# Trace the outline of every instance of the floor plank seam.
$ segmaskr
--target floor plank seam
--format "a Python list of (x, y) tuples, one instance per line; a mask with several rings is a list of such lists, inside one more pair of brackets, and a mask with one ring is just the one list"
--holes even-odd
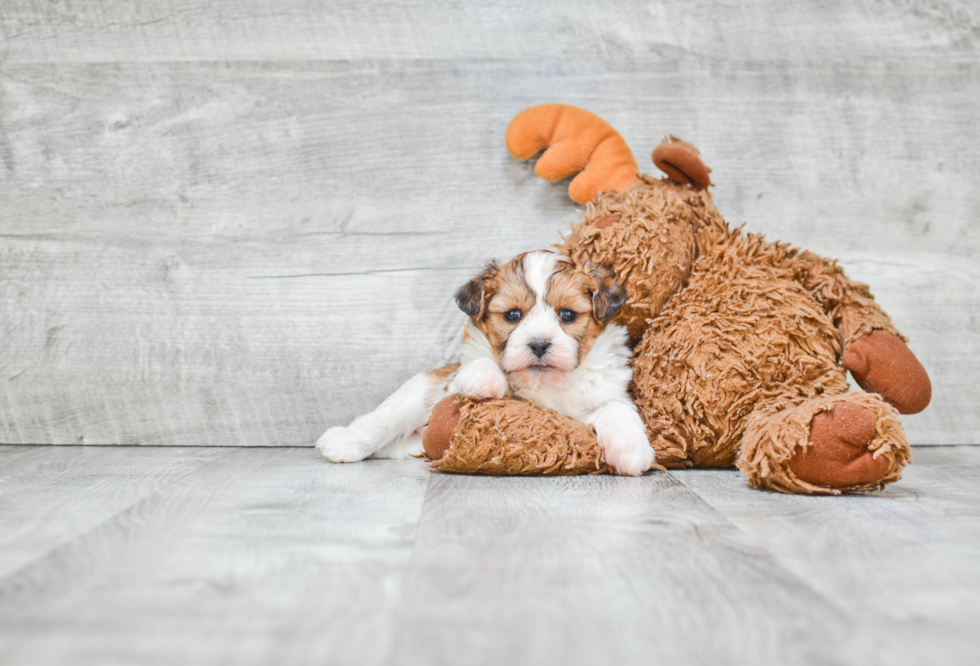
[[(854, 614), (815, 587), (787, 566), (781, 557), (763, 544), (750, 533), (729, 518), (722, 510), (700, 494), (693, 488), (668, 470), (668, 474), (700, 500), (729, 525), (743, 538), (745, 543), (764, 552), (781, 569), (783, 574), (787, 576), (846, 618), (856, 625), (862, 625), (862, 618)], [(768, 493), (778, 498), (781, 494), (774, 491), (750, 489), (746, 481), (745, 487), (747, 491)], [(886, 653), (885, 646), (881, 646)], [(876, 647), (878, 642), (875, 638)]]
[[(234, 447), (229, 449), (228, 453), (209, 461), (197, 468), (171, 480), (163, 486), (144, 496), (82, 532), (73, 536), (69, 539), (53, 546), (32, 560), (0, 577), (0, 599), (6, 582), (16, 578), (61, 550), (97, 531), (128, 512), (150, 500), (158, 497), (167, 489), (195, 474), (227, 458), (242, 447)], [(224, 448), (222, 447), (209, 447), (213, 448)]]

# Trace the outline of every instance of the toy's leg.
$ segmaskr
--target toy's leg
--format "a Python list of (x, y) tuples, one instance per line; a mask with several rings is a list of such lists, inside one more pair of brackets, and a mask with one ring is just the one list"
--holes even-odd
[(849, 345), (841, 360), (842, 365), (850, 371), (855, 380), (864, 390), (879, 394), (902, 414), (920, 413), (931, 401), (931, 382), (924, 368), (901, 338), (882, 330), (876, 330), (857, 339)]
[(323, 455), (333, 462), (355, 462), (371, 456), (389, 458), (403, 458), (422, 453), (422, 429), (435, 403), (445, 395), (446, 389), (458, 364), (427, 373), (420, 373), (407, 381), (373, 411), (357, 418), (347, 427), (332, 427), (321, 436), (316, 445)]
[(925, 369), (906, 344), (906, 340), (874, 299), (867, 285), (848, 278), (834, 260), (830, 261), (811, 252), (780, 248), (785, 254), (776, 262), (793, 271), (794, 275), (821, 305), (837, 327), (842, 353), (841, 364), (848, 369), (864, 390), (878, 393), (902, 414), (914, 414), (926, 408), (932, 395), (932, 387)]
[(794, 275), (821, 305), (831, 318), (838, 331), (842, 354), (841, 363), (864, 389), (878, 393), (901, 413), (908, 414), (921, 412), (931, 400), (931, 385), (928, 375), (888, 316), (876, 302), (867, 285), (851, 280), (836, 263), (808, 251), (779, 248), (783, 255), (775, 260), (777, 264), (792, 271)]
[(901, 426), (892, 408), (878, 395), (862, 393), (847, 393), (838, 395), (817, 397), (779, 411), (767, 406), (760, 407), (750, 416), (741, 444), (737, 465), (753, 486), (770, 488), (790, 493), (837, 494), (846, 490), (875, 490), (899, 479), (902, 467), (910, 460), (909, 448)]
[(874, 331), (884, 331), (901, 338), (901, 334), (894, 326), (890, 318), (876, 302), (867, 285), (851, 280), (835, 261), (826, 259), (812, 252), (796, 250), (781, 246), (782, 256), (773, 258), (776, 264), (793, 271), (794, 276), (821, 305), (839, 331), (841, 347), (846, 351), (852, 342)]

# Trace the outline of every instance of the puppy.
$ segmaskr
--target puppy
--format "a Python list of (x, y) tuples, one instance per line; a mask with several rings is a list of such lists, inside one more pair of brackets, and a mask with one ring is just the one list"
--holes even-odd
[(466, 327), (460, 363), (412, 377), (374, 411), (358, 418), (347, 427), (332, 427), (317, 441), (317, 448), (332, 462), (354, 462), (370, 456), (396, 458), (422, 453), (422, 432), (436, 402), (453, 392), (479, 399), (518, 397), (594, 426), (608, 464), (620, 475), (639, 475), (651, 468), (655, 457), (643, 423), (626, 390), (632, 375), (626, 329), (609, 321), (626, 303), (626, 291), (613, 280), (608, 269), (576, 265), (555, 252), (539, 251), (519, 255), (502, 267), (493, 262), (457, 292), (456, 303), (471, 318)]

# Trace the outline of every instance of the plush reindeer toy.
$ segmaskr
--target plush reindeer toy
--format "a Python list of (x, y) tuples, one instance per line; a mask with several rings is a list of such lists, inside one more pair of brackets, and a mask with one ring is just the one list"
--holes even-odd
[[(552, 104), (530, 108), (513, 118), (505, 137), (512, 156), (526, 160), (541, 152), (534, 173), (552, 182), (577, 174), (568, 188), (572, 200), (586, 205), (584, 217), (556, 248), (571, 260), (609, 266), (628, 293), (628, 303), (616, 316), (634, 342), (632, 395), (656, 453), (656, 466), (738, 467), (752, 485), (786, 492), (836, 494), (846, 490), (874, 490), (897, 480), (911, 456), (897, 413), (916, 413), (927, 407), (932, 393), (928, 375), (865, 285), (851, 281), (834, 261), (729, 227), (717, 210), (708, 191), (710, 173), (694, 147), (671, 136), (653, 152), (653, 162), (668, 175), (660, 180), (641, 174), (628, 146), (614, 129), (594, 114), (571, 106)], [(423, 440), (436, 470), (501, 474), (572, 474), (608, 471), (592, 429), (559, 414), (517, 400), (474, 401), (453, 396), (437, 406)], [(849, 371), (865, 392), (849, 392), (844, 371)]]

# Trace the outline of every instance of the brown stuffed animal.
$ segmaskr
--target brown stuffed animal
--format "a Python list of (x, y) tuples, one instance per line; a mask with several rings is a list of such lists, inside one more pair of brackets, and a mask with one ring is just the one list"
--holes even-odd
[[(671, 136), (654, 151), (653, 160), (669, 177), (660, 181), (639, 173), (630, 151), (618, 133), (594, 114), (568, 105), (544, 105), (523, 111), (510, 124), (506, 137), (511, 155), (524, 160), (544, 150), (534, 170), (545, 179), (557, 180), (581, 171), (568, 188), (573, 200), (588, 204), (583, 218), (557, 248), (571, 259), (609, 266), (630, 295), (618, 318), (636, 344), (633, 359), (633, 394), (660, 464), (670, 467), (726, 467), (736, 464), (752, 485), (788, 492), (819, 493), (877, 489), (900, 478), (900, 470), (909, 460), (909, 449), (896, 413), (917, 413), (926, 407), (932, 394), (928, 375), (865, 285), (850, 281), (833, 261), (729, 227), (711, 201), (709, 171), (694, 147)], [(504, 400), (481, 404), (450, 397), (432, 417), (443, 425), (426, 432), (426, 449), (438, 470), (504, 474), (604, 472), (600, 448), (586, 446), (582, 425), (524, 403)], [(866, 393), (848, 392), (844, 371), (849, 370)]]

